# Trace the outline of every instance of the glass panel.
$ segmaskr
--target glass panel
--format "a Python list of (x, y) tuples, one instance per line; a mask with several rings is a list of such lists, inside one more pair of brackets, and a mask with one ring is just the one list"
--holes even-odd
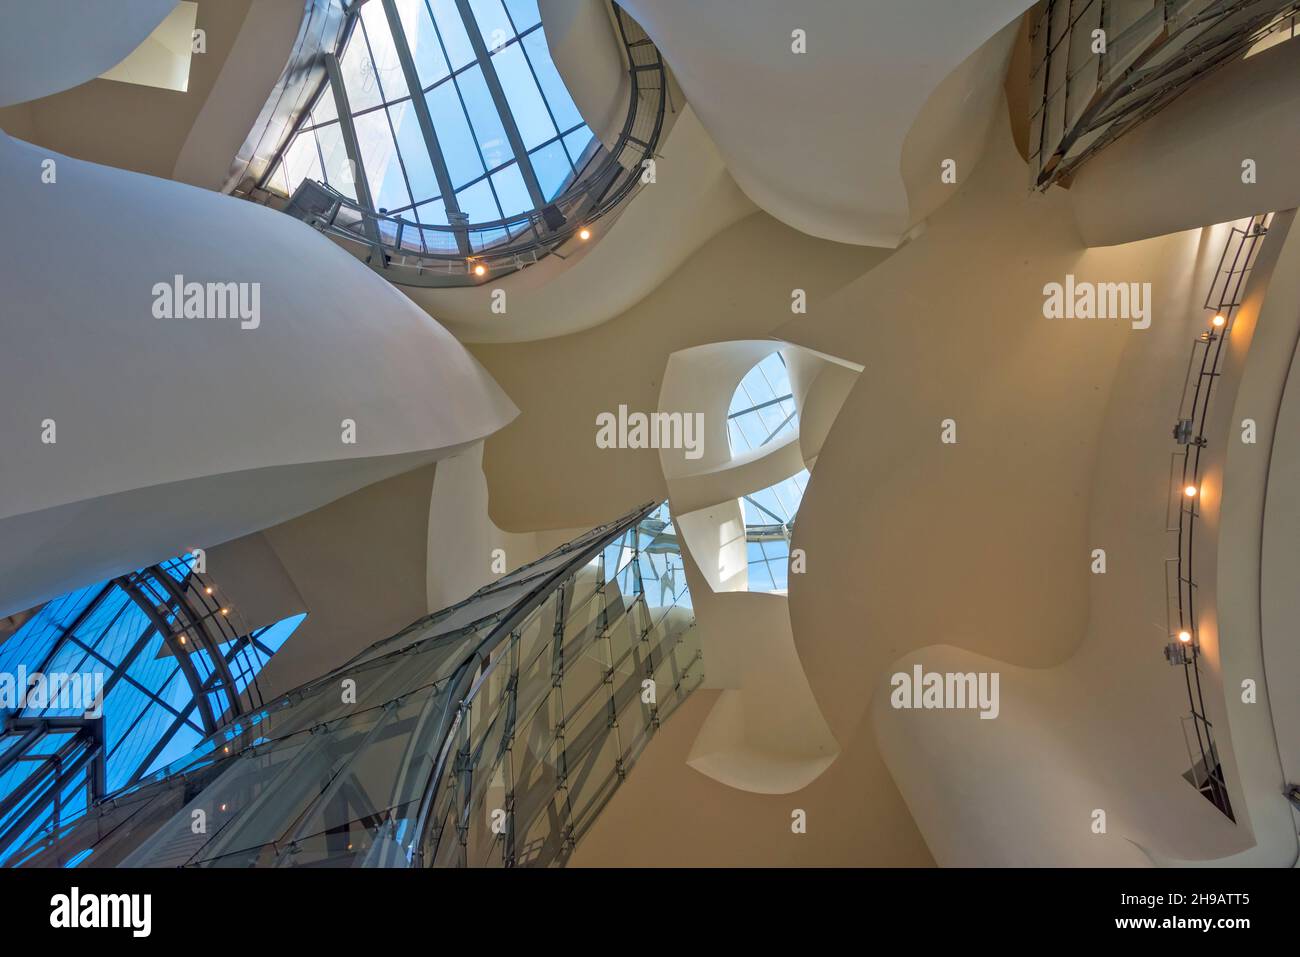
[[(361, 7), (360, 16), (369, 45), (373, 66), (378, 78), (384, 101), (389, 102), (407, 97), (409, 93), (382, 3), (374, 2)], [(353, 105), (354, 110), (359, 108)]]
[(533, 205), (521, 173), (517, 165), (512, 163), (505, 169), (492, 175), (491, 179), (504, 217), (511, 217), (531, 210)]
[(561, 130), (567, 130), (584, 122), (552, 60), (543, 30), (536, 30), (522, 39), (522, 44), (553, 115)]
[(482, 67), (475, 65), (456, 78), (456, 82), (460, 89), (466, 111), (471, 119), (477, 142), (488, 169), (493, 169), (513, 159), (514, 155), (508, 141), (495, 104), (482, 74)]
[(475, 140), (465, 115), (454, 83), (446, 82), (426, 94), (426, 100), (453, 185), (458, 188), (482, 175), (484, 171)]
[(540, 23), (541, 21), (537, 0), (505, 0), (505, 4), (515, 27), (516, 31), (521, 33)]
[(457, 9), (455, 0), (428, 0), (431, 9), (448, 58), (453, 70), (458, 70), (476, 58), (463, 22)]
[(531, 150), (557, 135), (556, 131), (520, 45), (513, 44), (492, 55), (492, 61), (498, 75), (508, 103), (526, 149)]
[(573, 172), (567, 155), (561, 142), (557, 140), (532, 152), (530, 158), (542, 192), (547, 199), (553, 199), (570, 180)]
[(470, 6), (485, 45), (489, 51), (500, 48), (515, 36), (515, 30), (500, 0), (470, 0)]
[(432, 19), (424, 0), (394, 0), (422, 89), (426, 89), (447, 76), (450, 71)]
[(575, 167), (579, 168), (588, 145), (594, 138), (594, 134), (584, 125), (577, 130), (566, 135), (563, 139), (567, 151)]
[(457, 201), (461, 210), (468, 215), (471, 222), (486, 222), (499, 219), (500, 214), (488, 180), (484, 179), (477, 183), (457, 193)]
[(343, 79), (349, 107), (354, 114), (363, 110), (379, 105), (383, 101), (374, 66), (367, 48), (363, 32), (359, 27), (353, 31), (343, 56), (340, 60), (340, 72)]
[(316, 129), (315, 136), (325, 163), (324, 174), (327, 184), (351, 198), (356, 199), (355, 184), (355, 172), (347, 154), (340, 127), (336, 123)]
[(381, 110), (355, 117), (354, 121), (362, 162), (376, 208), (381, 211), (391, 210), (411, 205), (412, 200), (407, 190), (402, 168), (388, 122), (386, 111)]

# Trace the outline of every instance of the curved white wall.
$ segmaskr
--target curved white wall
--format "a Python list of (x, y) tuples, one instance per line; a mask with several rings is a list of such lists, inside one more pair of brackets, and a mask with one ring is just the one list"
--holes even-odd
[[(155, 560), (176, 549), (217, 543), (306, 511), (359, 487), (477, 441), (513, 419), (517, 409), (461, 345), (393, 287), (305, 225), (274, 211), (192, 187), (78, 161), (0, 135), (0, 175), (9, 185), (0, 266), (7, 302), (0, 361), (0, 448), (4, 449), (5, 481), (0, 491), (0, 609), (17, 610), (76, 584)], [(239, 319), (155, 319), (155, 284), (170, 284), (178, 273), (187, 281), (260, 284), (258, 327), (243, 329)], [(54, 419), (56, 443), (42, 443), (42, 422)], [(356, 422), (356, 442), (343, 442), (342, 420)], [(41, 182), (46, 159), (55, 160), (56, 182)]]
[[(442, 289), (408, 287), (407, 294), (465, 342), (518, 342), (566, 335), (596, 326), (624, 312), (654, 290), (708, 240), (755, 210), (728, 174), (716, 149), (690, 109), (683, 110), (669, 132), (657, 162), (657, 183), (645, 185), (621, 210), (594, 223), (591, 242), (569, 241), (558, 255), (550, 255), (535, 265), (480, 286)], [(506, 291), (506, 313), (493, 312), (493, 290)]]
[[(799, 434), (759, 449), (738, 453), (731, 450), (726, 429), (730, 402), (742, 378), (761, 360), (780, 350), (791, 375), (797, 410), (824, 369), (861, 369), (773, 339), (713, 343), (679, 351), (669, 356), (659, 400), (659, 411), (703, 415), (704, 429), (698, 459), (687, 458), (683, 449), (661, 449), (659, 455), (685, 560), (707, 668), (705, 686), (723, 691), (704, 720), (686, 761), (692, 768), (730, 787), (758, 794), (788, 794), (808, 787), (835, 761), (840, 749), (815, 700), (795, 649), (786, 595), (748, 593), (748, 552), (741, 498), (787, 479), (804, 468)], [(834, 408), (823, 410), (833, 420)]]
[[(627, 8), (659, 46), (689, 102), (716, 143), (737, 183), (757, 205), (797, 230), (838, 242), (895, 247), (920, 217), (912, 213), (903, 174), (904, 143), (919, 118), (938, 125), (917, 134), (909, 164), (938, 180), (940, 161), (972, 146), (971, 130), (983, 131), (1001, 100), (996, 96), (1012, 35), (999, 38), (995, 54), (972, 65), (946, 108), (928, 101), (945, 78), (1030, 6), (1030, 0), (872, 0), (809, 0), (796, 6), (778, 0), (628, 0)], [(807, 53), (792, 53), (792, 31), (806, 31)]]
[(0, 107), (44, 97), (92, 80), (122, 61), (143, 42), (176, 6), (177, 0), (68, 0), (0, 0)]

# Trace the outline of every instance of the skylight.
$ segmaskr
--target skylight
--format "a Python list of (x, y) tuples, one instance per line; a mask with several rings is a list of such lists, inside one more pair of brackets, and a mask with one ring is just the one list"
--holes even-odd
[(728, 416), (728, 434), (731, 451), (735, 455), (754, 450), (797, 433), (798, 429), (798, 418), (785, 361), (779, 352), (773, 352), (753, 367), (742, 379), (731, 399)]
[(740, 498), (745, 525), (748, 565), (748, 590), (762, 592), (785, 592), (787, 588), (791, 529), (807, 485), (809, 473), (806, 468), (792, 476), (763, 490)]
[[(270, 174), (267, 187), (289, 196), (305, 178), (323, 181), (350, 198), (394, 217), (428, 226), (489, 223), (539, 209), (560, 194), (582, 167), (593, 139), (551, 59), (535, 0), (373, 0), (361, 7), (327, 80)], [(347, 121), (339, 122), (338, 103), (346, 103)], [(354, 140), (358, 163), (350, 163), (349, 142)], [(409, 50), (409, 69), (402, 64)]]

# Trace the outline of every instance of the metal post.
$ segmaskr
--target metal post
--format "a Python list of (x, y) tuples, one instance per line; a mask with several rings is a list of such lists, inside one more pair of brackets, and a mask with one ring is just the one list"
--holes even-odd
[(373, 218), (377, 211), (370, 191), (361, 155), (345, 86), (337, 58), (334, 53), (327, 53), (323, 57), (333, 97), (344, 144), (352, 171), (357, 200), (371, 215), (365, 219), (367, 232), (374, 246), (372, 256), (377, 256), (376, 264), (382, 268), (385, 263), (384, 255), (377, 225)]
[[(418, 75), (394, 0), (382, 0), (383, 5), (399, 60), (411, 98), (411, 102), (431, 160), (449, 222), (457, 222), (461, 217), (461, 211), (457, 201), (453, 185), (421, 87)], [(471, 252), (466, 229), (455, 229), (455, 236), (460, 253), (467, 256)]]
[(483, 75), (493, 99), (535, 209), (543, 209), (547, 204), (521, 137), (490, 54), (484, 42), (469, 0), (456, 0), (456, 4), (464, 22), (469, 39), (482, 68)]

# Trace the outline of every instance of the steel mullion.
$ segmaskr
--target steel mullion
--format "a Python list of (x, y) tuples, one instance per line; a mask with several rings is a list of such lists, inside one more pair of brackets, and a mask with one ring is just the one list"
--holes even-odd
[[(442, 196), (449, 222), (461, 213), (450, 175), (424, 95), (413, 59), (394, 0), (382, 0), (395, 48), (408, 88), (411, 92), (410, 99), (417, 118)], [(463, 256), (470, 253), (467, 230), (454, 229), (458, 248)], [(407, 184), (414, 206), (415, 196), (408, 179)], [(397, 148), (399, 158), (402, 151)], [(450, 75), (447, 79), (455, 81)]]
[(470, 43), (482, 67), (483, 75), (500, 117), (503, 128), (514, 152), (527, 189), (536, 209), (540, 209), (547, 205), (523, 141), (490, 54), (485, 45), (474, 14), (468, 0), (455, 0), (465, 26)]
[(385, 262), (378, 226), (374, 218), (377, 214), (362, 159), (347, 93), (337, 57), (334, 53), (326, 53), (324, 59), (327, 75), (333, 96), (346, 152), (354, 174), (352, 178), (358, 202), (372, 215), (363, 217), (369, 237), (374, 245), (373, 255), (378, 255), (376, 265), (382, 268)]

